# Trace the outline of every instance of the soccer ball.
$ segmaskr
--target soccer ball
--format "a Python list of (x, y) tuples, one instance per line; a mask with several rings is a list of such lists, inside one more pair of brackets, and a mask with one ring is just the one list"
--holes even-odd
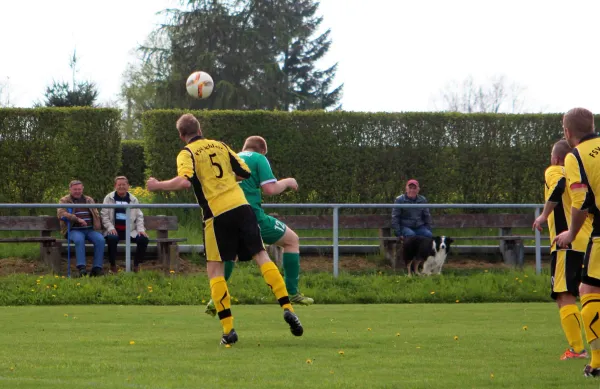
[(201, 71), (196, 71), (189, 76), (186, 83), (186, 87), (188, 94), (194, 98), (199, 99), (204, 99), (208, 98), (211, 94), (213, 90), (214, 83), (212, 77), (208, 73)]

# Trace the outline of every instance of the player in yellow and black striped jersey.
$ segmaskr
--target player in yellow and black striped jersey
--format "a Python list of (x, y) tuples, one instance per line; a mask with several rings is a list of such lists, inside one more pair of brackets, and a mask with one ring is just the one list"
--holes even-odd
[(203, 211), (205, 240), (205, 249), (207, 260), (207, 272), (210, 280), (211, 298), (215, 301), (218, 315), (223, 327), (222, 344), (231, 344), (237, 342), (238, 337), (233, 327), (233, 317), (231, 313), (231, 301), (224, 275), (224, 261), (243, 260), (254, 259), (259, 266), (265, 282), (270, 286), (279, 303), (284, 310), (284, 319), (288, 324), (293, 335), (302, 336), (303, 328), (291, 305), (283, 278), (276, 265), (271, 261), (264, 248), (257, 220), (237, 181), (250, 177), (250, 169), (225, 143), (203, 138), (199, 121), (191, 113), (180, 116), (176, 126), (182, 139), (188, 145), (178, 154), (177, 161), (178, 175), (173, 179), (161, 182), (153, 178), (148, 179), (147, 186), (149, 191), (166, 190), (180, 190), (192, 187)]
[(600, 138), (595, 134), (594, 116), (589, 110), (582, 108), (573, 108), (563, 116), (563, 126), (565, 138), (574, 151), (565, 158), (565, 168), (567, 179), (567, 187), (571, 190), (572, 214), (568, 230), (559, 234), (554, 241), (562, 249), (577, 240), (589, 214), (593, 218), (591, 238), (586, 251), (580, 289), (580, 299), (582, 306), (581, 314), (586, 337), (591, 349), (591, 360), (584, 370), (584, 375), (588, 377), (600, 377), (600, 315), (600, 216), (598, 210), (600, 205), (598, 196), (600, 192)]
[(581, 332), (581, 317), (579, 309), (576, 303), (576, 298), (579, 294), (579, 288), (585, 252), (591, 231), (591, 221), (587, 222), (582, 229), (577, 238), (567, 249), (557, 248), (553, 241), (556, 236), (562, 232), (568, 230), (571, 214), (571, 207), (570, 190), (567, 186), (564, 165), (565, 158), (572, 151), (565, 139), (554, 144), (551, 155), (551, 165), (545, 170), (545, 204), (543, 212), (535, 221), (533, 227), (541, 231), (543, 225), (547, 220), (551, 242), (551, 296), (557, 303), (559, 309), (561, 324), (570, 347), (561, 355), (561, 360), (580, 358), (587, 358), (588, 354), (585, 349)]

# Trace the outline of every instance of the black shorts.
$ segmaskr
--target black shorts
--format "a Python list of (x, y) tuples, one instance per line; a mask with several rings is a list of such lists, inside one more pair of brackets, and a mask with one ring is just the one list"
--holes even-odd
[(582, 270), (585, 253), (571, 250), (557, 250), (552, 252), (551, 269), (551, 296), (555, 301), (559, 293), (567, 292), (572, 295), (577, 297), (579, 294), (579, 288), (582, 278)]
[(252, 209), (249, 205), (242, 205), (205, 221), (204, 231), (205, 235), (205, 248), (207, 261), (234, 261), (236, 257), (241, 261), (246, 261), (250, 260), (258, 253), (264, 249), (264, 247), (256, 217)]

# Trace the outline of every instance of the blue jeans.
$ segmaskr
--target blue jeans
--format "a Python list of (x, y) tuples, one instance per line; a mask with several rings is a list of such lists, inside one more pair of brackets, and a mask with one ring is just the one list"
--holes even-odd
[(412, 229), (408, 227), (401, 227), (400, 233), (399, 236), (410, 237), (408, 236), (413, 236), (417, 235), (418, 236), (431, 237), (433, 236), (431, 230), (427, 229), (424, 225), (415, 229)]
[(85, 241), (86, 239), (94, 244), (94, 254), (93, 267), (102, 268), (103, 264), (104, 251), (105, 241), (103, 235), (99, 232), (95, 231), (91, 228), (75, 229), (70, 230), (70, 240), (74, 243), (76, 256), (77, 267), (86, 266), (85, 245)]

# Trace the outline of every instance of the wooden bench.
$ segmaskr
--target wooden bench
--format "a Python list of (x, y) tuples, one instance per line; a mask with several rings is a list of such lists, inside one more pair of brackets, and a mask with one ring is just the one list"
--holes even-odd
[[(0, 216), (0, 231), (22, 231), (39, 232), (39, 236), (25, 237), (12, 237), (0, 238), (0, 243), (40, 243), (40, 257), (55, 273), (59, 274), (62, 256), (61, 254), (63, 246), (67, 244), (67, 240), (62, 237), (56, 238), (60, 233), (60, 227), (58, 218), (54, 216)], [(176, 270), (178, 266), (178, 243), (186, 241), (186, 238), (168, 238), (169, 231), (178, 230), (177, 216), (164, 216), (144, 216), (144, 224), (147, 231), (157, 231), (157, 239), (150, 239), (150, 243), (156, 243), (158, 256), (163, 265), (164, 271)], [(132, 248), (135, 248), (135, 243), (132, 243)], [(71, 243), (72, 251), (74, 246)]]
[[(512, 228), (531, 228), (535, 215), (531, 214), (453, 214), (433, 216), (433, 233), (437, 229), (484, 228), (498, 228), (500, 234), (496, 236), (470, 236), (452, 237), (457, 240), (499, 240), (499, 248), (506, 264), (513, 265), (522, 265), (524, 257), (524, 239), (533, 239), (533, 236), (517, 236), (512, 234)], [(379, 229), (379, 237), (339, 237), (339, 241), (350, 240), (379, 240), (380, 251), (390, 263), (395, 264), (395, 244), (397, 240), (391, 225), (391, 214), (385, 215), (339, 215), (339, 229)], [(326, 216), (308, 215), (276, 215), (276, 217), (295, 230), (312, 229), (320, 229), (333, 230), (333, 218), (330, 214)], [(305, 237), (300, 240), (331, 240), (331, 238)]]

